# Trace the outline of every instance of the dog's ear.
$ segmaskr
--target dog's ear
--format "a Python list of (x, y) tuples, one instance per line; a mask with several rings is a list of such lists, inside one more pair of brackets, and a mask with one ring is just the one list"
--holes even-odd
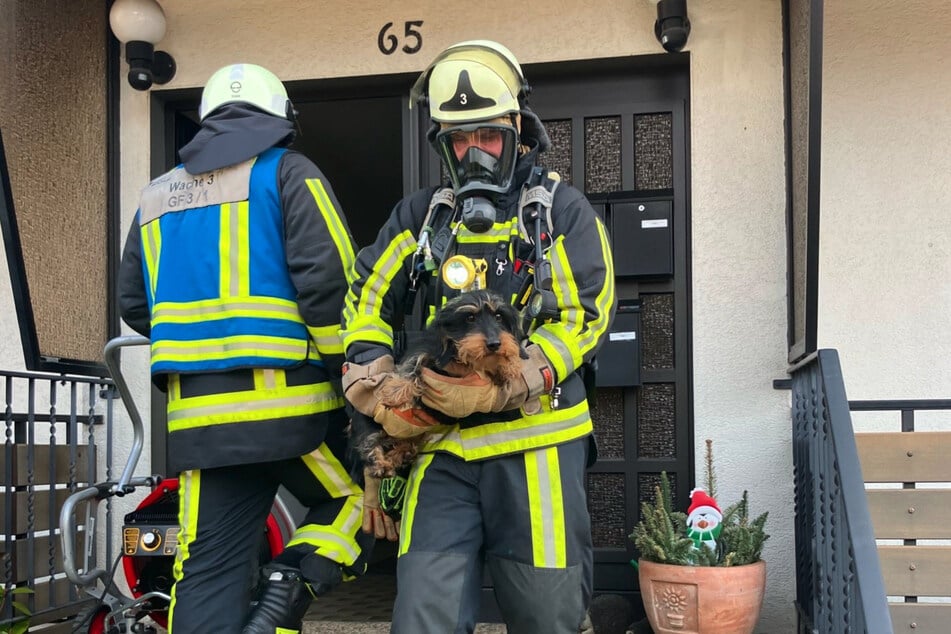
[(455, 342), (448, 338), (444, 338), (443, 345), (441, 353), (436, 358), (436, 366), (441, 369), (445, 367), (455, 360), (457, 352)]

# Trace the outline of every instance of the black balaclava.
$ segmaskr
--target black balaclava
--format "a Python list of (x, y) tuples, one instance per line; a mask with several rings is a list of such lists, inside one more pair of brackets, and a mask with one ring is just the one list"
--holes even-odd
[(186, 171), (191, 174), (198, 174), (241, 163), (272, 147), (289, 145), (294, 139), (295, 127), (292, 121), (266, 113), (244, 103), (229, 103), (217, 109), (203, 120), (201, 128), (192, 140), (182, 148), (179, 153)]

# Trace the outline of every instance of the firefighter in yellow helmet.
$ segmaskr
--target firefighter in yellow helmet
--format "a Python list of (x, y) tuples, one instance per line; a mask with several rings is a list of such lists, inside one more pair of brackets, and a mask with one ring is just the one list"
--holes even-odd
[[(179, 538), (168, 626), (176, 634), (296, 632), (312, 597), (328, 591), (346, 577), (362, 574), (371, 537), (359, 532), (363, 491), (348, 475), (347, 424), (339, 382), (343, 353), (339, 332), (339, 309), (347, 288), (345, 278), (355, 256), (350, 232), (327, 178), (307, 157), (287, 148), (295, 136), (294, 111), (282, 82), (272, 73), (254, 64), (233, 64), (214, 73), (203, 90), (200, 108), (201, 129), (180, 152), (183, 162), (145, 187), (124, 249), (119, 276), (120, 314), (133, 329), (151, 338), (151, 371), (154, 382), (167, 392), (168, 468), (180, 478)], [(263, 589), (251, 614), (251, 593), (266, 516), (282, 483), (310, 510), (282, 554), (265, 567)]]
[[(591, 629), (586, 614), (592, 588), (592, 541), (584, 487), (585, 465), (593, 459), (592, 430), (583, 374), (608, 331), (616, 308), (612, 259), (606, 231), (583, 194), (541, 166), (540, 157), (550, 143), (541, 121), (527, 106), (528, 85), (512, 52), (492, 41), (469, 41), (450, 46), (421, 75), (410, 98), (427, 103), (432, 124), (428, 137), (448, 172), (449, 182), (418, 191), (399, 202), (373, 244), (359, 252), (343, 315), (343, 337), (347, 360), (343, 381), (356, 441), (381, 427), (398, 438), (426, 431), (426, 440), (407, 478), (399, 523), (387, 511), (394, 501), (384, 496), (380, 510), (374, 500), (365, 500), (364, 530), (393, 539), (399, 529), (398, 591), (391, 630), (397, 634), (472, 632), (479, 613), (483, 568), (488, 569), (507, 630), (521, 634), (572, 633)], [(471, 288), (489, 288), (513, 303), (526, 325), (521, 377), (500, 388), (474, 375), (455, 380), (428, 373), (420, 407), (397, 411), (380, 406), (401, 333), (391, 325), (405, 319), (427, 321), (450, 299)], [(422, 308), (415, 314), (404, 315), (414, 304)]]

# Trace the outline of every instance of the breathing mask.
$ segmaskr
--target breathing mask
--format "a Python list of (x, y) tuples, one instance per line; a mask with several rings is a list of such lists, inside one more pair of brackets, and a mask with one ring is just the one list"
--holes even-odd
[(496, 220), (496, 197), (508, 190), (512, 181), (517, 155), (518, 134), (515, 126), (502, 123), (489, 123), (479, 122), (452, 126), (437, 132), (433, 144), (447, 168), (460, 210), (460, 220), (467, 229), (475, 233), (483, 233), (489, 230)]

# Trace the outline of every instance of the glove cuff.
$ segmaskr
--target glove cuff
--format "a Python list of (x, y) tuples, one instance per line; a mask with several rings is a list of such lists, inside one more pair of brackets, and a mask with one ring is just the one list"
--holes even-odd
[(538, 345), (530, 345), (525, 348), (529, 358), (522, 363), (522, 376), (527, 386), (528, 391), (526, 400), (531, 399), (552, 391), (556, 384), (557, 379), (553, 368)]
[(373, 376), (395, 371), (395, 367), (394, 358), (390, 355), (383, 355), (364, 365), (351, 362), (345, 362), (342, 366), (342, 386), (345, 394), (353, 384), (362, 379), (366, 379)]

